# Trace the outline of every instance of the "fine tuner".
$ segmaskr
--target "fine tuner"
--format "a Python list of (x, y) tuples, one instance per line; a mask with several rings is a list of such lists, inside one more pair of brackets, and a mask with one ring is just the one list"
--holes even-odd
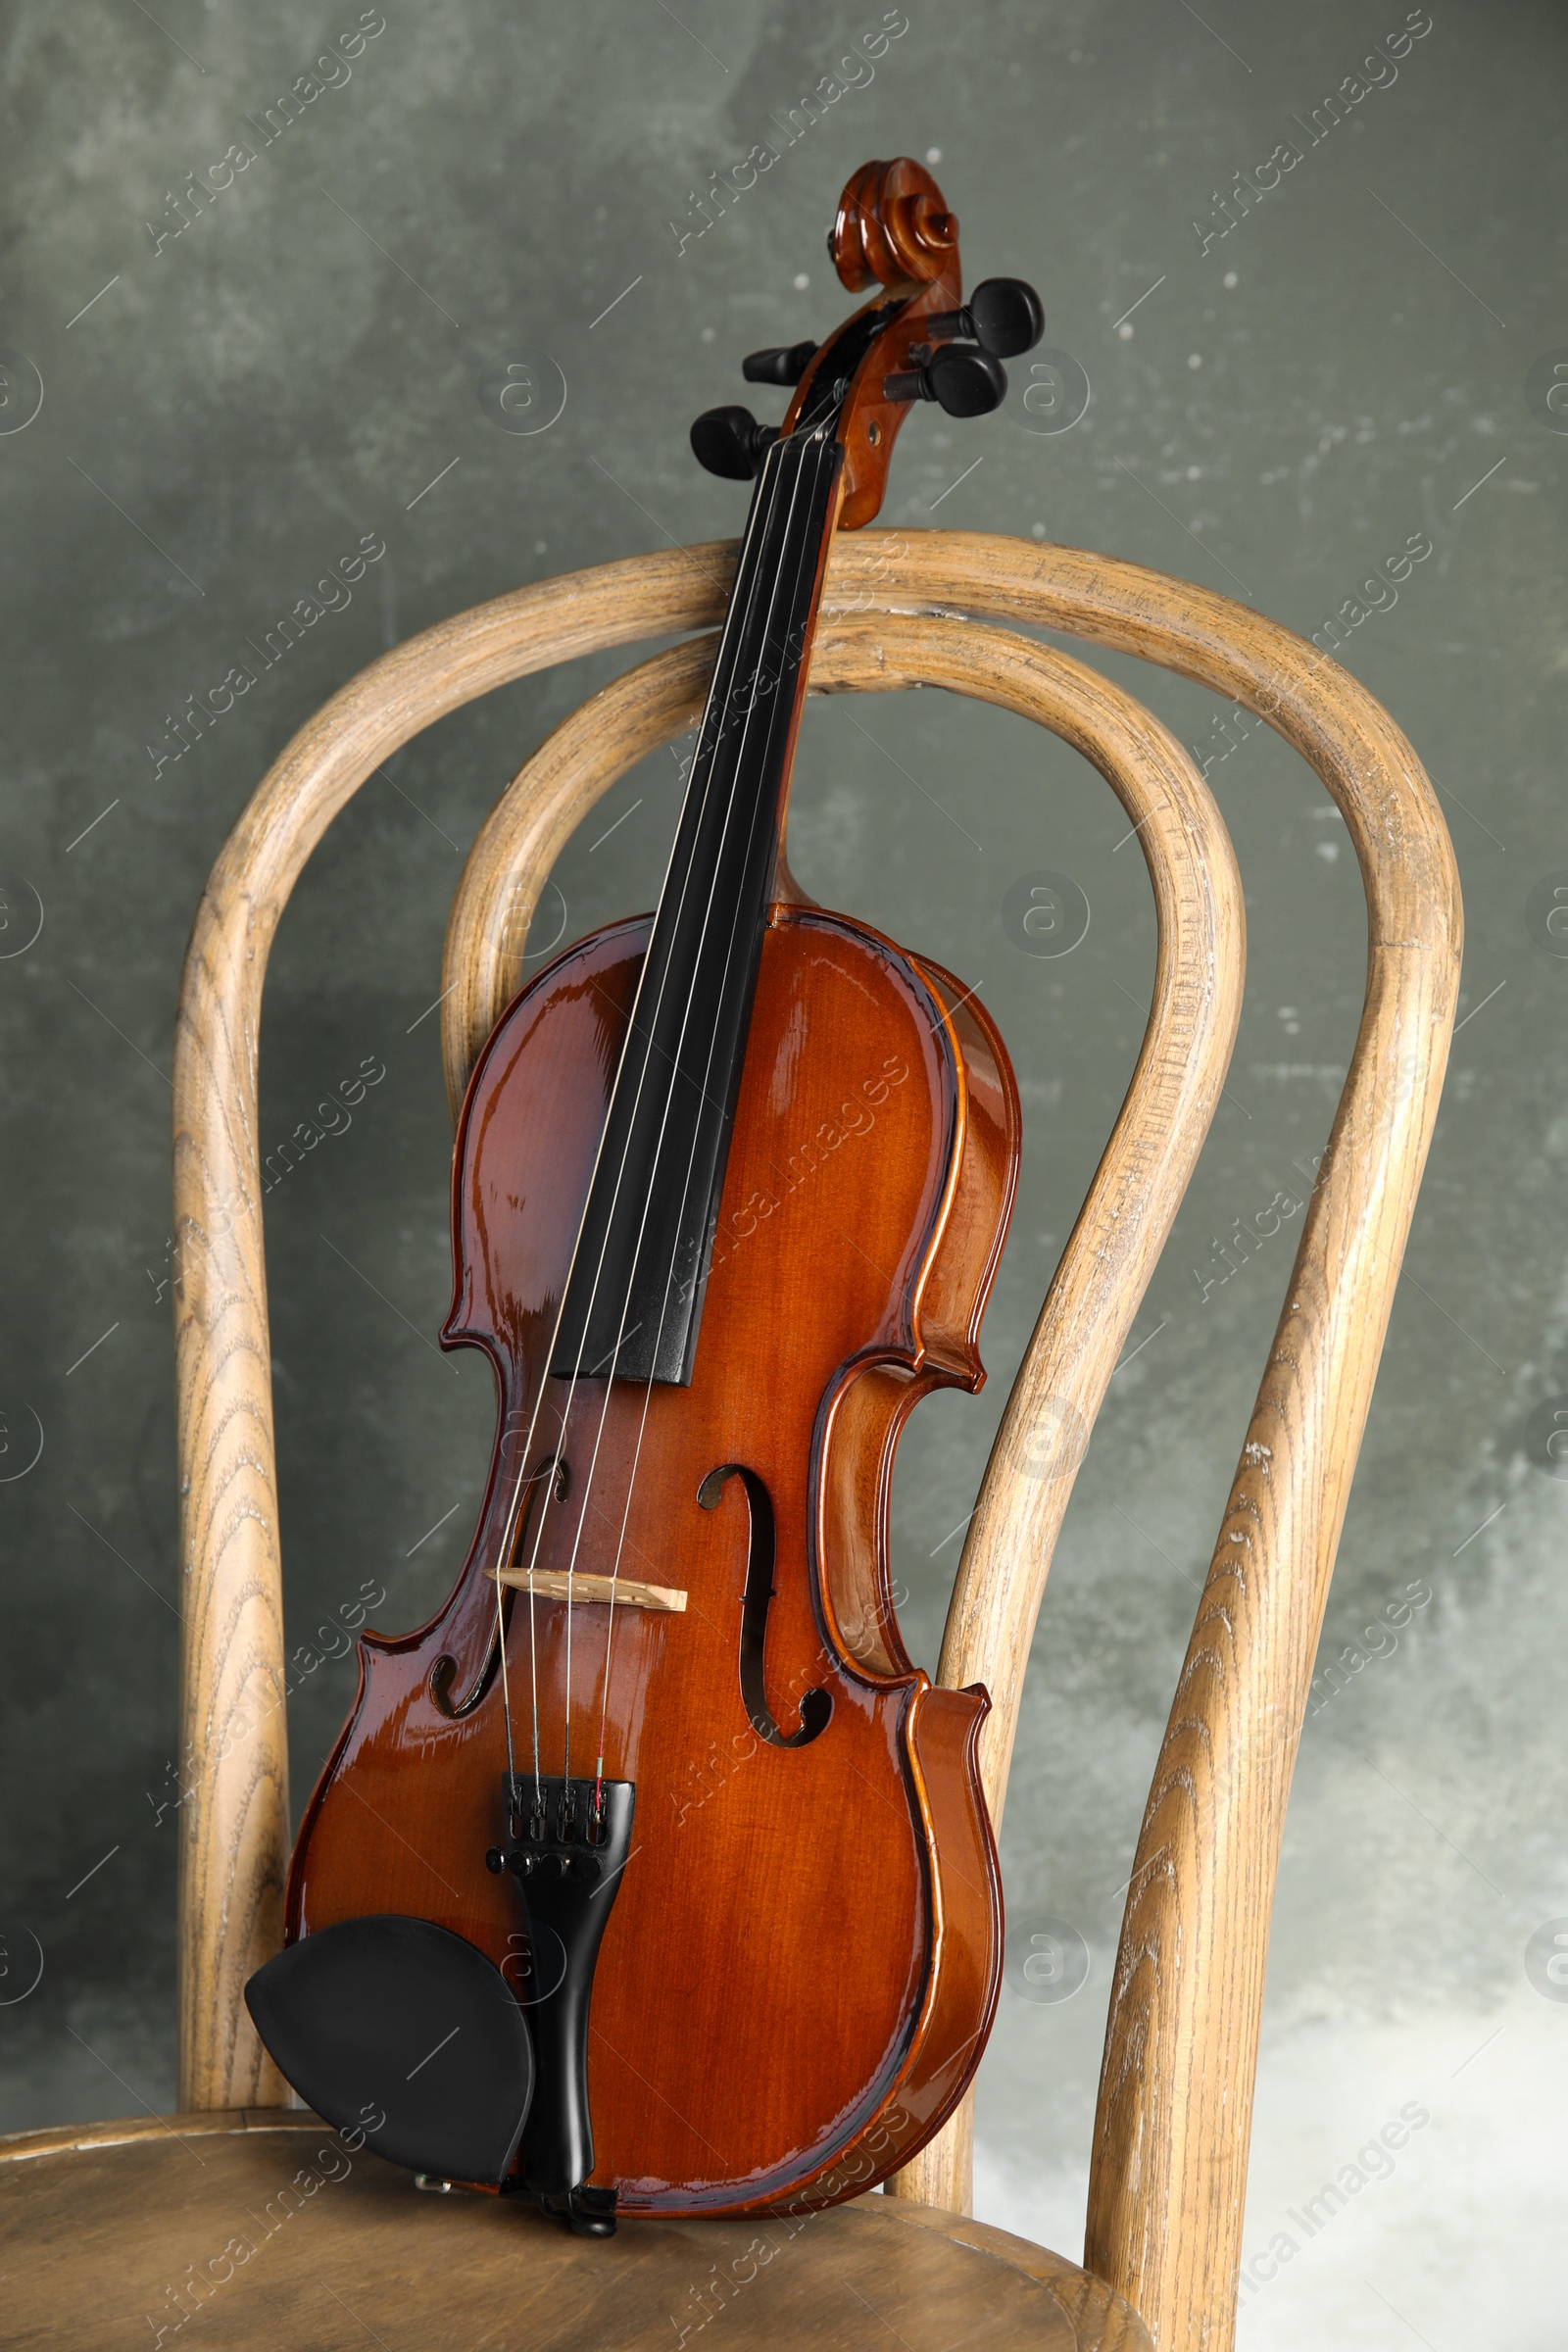
[[(922, 322), (922, 339), (907, 348), (908, 367), (883, 375), (882, 394), (889, 403), (934, 402), (956, 418), (991, 414), (1005, 397), (1008, 382), (1002, 362), (1035, 348), (1045, 331), (1044, 310), (1036, 290), (1022, 279), (999, 277), (983, 281), (960, 308), (927, 314)], [(769, 447), (779, 438), (779, 428), (760, 422), (744, 406), (726, 405), (706, 412), (692, 423), (691, 444), (699, 463), (712, 474), (734, 479), (755, 479)], [(820, 348), (808, 339), (788, 347), (768, 347), (747, 355), (741, 366), (747, 382), (798, 387)]]

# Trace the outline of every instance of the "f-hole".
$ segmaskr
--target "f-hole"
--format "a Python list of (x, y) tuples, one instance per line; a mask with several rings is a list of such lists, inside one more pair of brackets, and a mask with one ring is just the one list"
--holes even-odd
[[(449, 1653), (438, 1658), (431, 1669), (427, 1685), (436, 1707), (450, 1720), (460, 1720), (472, 1712), (488, 1691), (499, 1664), (500, 1641), (505, 1638), (516, 1592), (507, 1586), (501, 1589), (499, 1641), (495, 1617), (491, 1617), (491, 1629), (484, 1659), (469, 1691), (459, 1701), (451, 1696), (451, 1687), (458, 1663)], [(537, 1490), (554, 1474), (554, 1495), (558, 1501), (564, 1499), (570, 1485), (569, 1465), (559, 1453), (546, 1459), (526, 1478), (507, 1566), (514, 1563), (523, 1544)]]
[(820, 1687), (807, 1691), (800, 1701), (800, 1727), (792, 1734), (783, 1734), (773, 1716), (766, 1695), (764, 1673), (765, 1633), (769, 1606), (774, 1593), (775, 1525), (770, 1496), (760, 1476), (742, 1465), (733, 1462), (711, 1470), (699, 1489), (698, 1501), (705, 1510), (715, 1509), (728, 1479), (740, 1479), (748, 1498), (750, 1530), (749, 1561), (743, 1598), (739, 1655), (739, 1681), (747, 1716), (759, 1737), (778, 1748), (800, 1748), (809, 1743), (825, 1729), (834, 1708), (831, 1694)]

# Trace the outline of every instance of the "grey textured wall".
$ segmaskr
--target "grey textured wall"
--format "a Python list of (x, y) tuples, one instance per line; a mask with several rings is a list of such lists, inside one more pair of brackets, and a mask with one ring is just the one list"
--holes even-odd
[[(1321, 1666), (1293, 1798), (1276, 1917), (1249, 2219), (1243, 2345), (1557, 2346), (1568, 2043), (1568, 1858), (1562, 1743), (1568, 1484), (1548, 1443), (1568, 1369), (1562, 951), (1547, 918), (1568, 859), (1563, 778), (1563, 433), (1564, 17), (1546, 4), (1388, 6), (913, 0), (877, 56), (879, 12), (807, 0), (386, 5), (341, 68), (313, 64), (360, 20), (355, 5), (13, 0), (2, 16), (6, 227), (0, 304), (7, 716), (0, 759), (3, 905), (5, 1800), (0, 2119), (12, 2128), (172, 2103), (177, 1592), (168, 1258), (171, 1028), (179, 960), (202, 877), (260, 774), (304, 716), (385, 645), (521, 580), (738, 526), (745, 496), (692, 465), (690, 416), (740, 393), (741, 353), (823, 330), (846, 309), (821, 249), (840, 182), (866, 156), (937, 151), (971, 276), (1016, 270), (1041, 285), (1056, 363), (1021, 364), (1005, 413), (963, 427), (924, 411), (901, 440), (886, 519), (1049, 535), (1188, 574), (1312, 633), (1336, 615), (1344, 659), (1405, 725), (1444, 795), (1463, 871), (1470, 944), (1449, 1085), (1346, 1530)], [(1228, 1095), (1079, 1478), (1039, 1630), (1004, 1843), (1014, 1953), (978, 2101), (981, 2212), (1076, 2252), (1109, 1958), (1148, 1773), (1294, 1244), (1292, 1216), (1345, 1072), (1363, 980), (1364, 905), (1342, 825), (1307, 771), (1190, 686), (1105, 659), (1206, 760), (1248, 878), (1250, 984)], [(339, 1626), (368, 1584), (388, 1629), (417, 1621), (461, 1557), (489, 1447), (489, 1375), (432, 1346), (448, 1298), (448, 1128), (433, 1019), (443, 920), (465, 847), (521, 756), (619, 660), (529, 681), (432, 730), (372, 780), (331, 830), (285, 916), (269, 984), (261, 1118), (268, 1150), (308, 1120), (333, 1129), (267, 1200), (288, 1615), (311, 1659), (289, 1716), (298, 1805), (353, 1690)], [(792, 853), (807, 886), (982, 984), (1015, 1054), (1028, 1115), (1023, 1190), (987, 1336), (987, 1394), (923, 1406), (897, 1483), (896, 1541), (915, 1644), (928, 1659), (995, 1416), (1133, 1063), (1152, 967), (1152, 908), (1116, 804), (1071, 755), (1001, 714), (927, 697), (811, 708), (799, 762)], [(678, 769), (664, 755), (628, 779), (562, 860), (537, 946), (653, 901), (674, 815)], [(1008, 886), (1041, 867), (1071, 875), (1093, 908), (1089, 935), (1063, 958), (1020, 954), (1001, 918)], [(780, 155), (704, 235), (689, 194), (761, 142)], [(793, 141), (779, 116), (834, 70), (849, 86)], [(293, 122), (265, 111), (313, 70), (319, 88)], [(316, 586), (358, 548), (381, 551), (341, 590)], [(508, 366), (535, 404), (503, 417)], [(298, 643), (268, 634), (309, 598)], [(211, 715), (181, 749), (187, 697)]]

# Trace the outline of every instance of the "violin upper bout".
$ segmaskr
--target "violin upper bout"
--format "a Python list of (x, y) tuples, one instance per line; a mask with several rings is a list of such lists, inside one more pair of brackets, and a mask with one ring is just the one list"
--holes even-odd
[(616, 1060), (647, 940), (648, 919), (642, 916), (610, 924), (561, 953), (502, 1013), (473, 1069), (458, 1125), (453, 1169), (454, 1297), (440, 1336), (444, 1348), (473, 1345), (486, 1348), (514, 1387), (543, 1354), (555, 1323), (612, 1091)]

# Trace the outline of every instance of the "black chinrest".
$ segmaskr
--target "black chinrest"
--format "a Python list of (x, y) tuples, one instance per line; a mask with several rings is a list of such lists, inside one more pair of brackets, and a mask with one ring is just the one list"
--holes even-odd
[(528, 2114), (534, 2083), (533, 2048), (526, 2019), (507, 1982), (490, 1958), (463, 1936), (425, 1920), (400, 1915), (372, 1915), (326, 1927), (279, 1952), (248, 1981), (244, 1997), (261, 2038), (285, 2078), (315, 2111), (339, 2130), (363, 2134), (375, 2151), (404, 2166), (449, 2180), (500, 2183), (513, 2166)]

